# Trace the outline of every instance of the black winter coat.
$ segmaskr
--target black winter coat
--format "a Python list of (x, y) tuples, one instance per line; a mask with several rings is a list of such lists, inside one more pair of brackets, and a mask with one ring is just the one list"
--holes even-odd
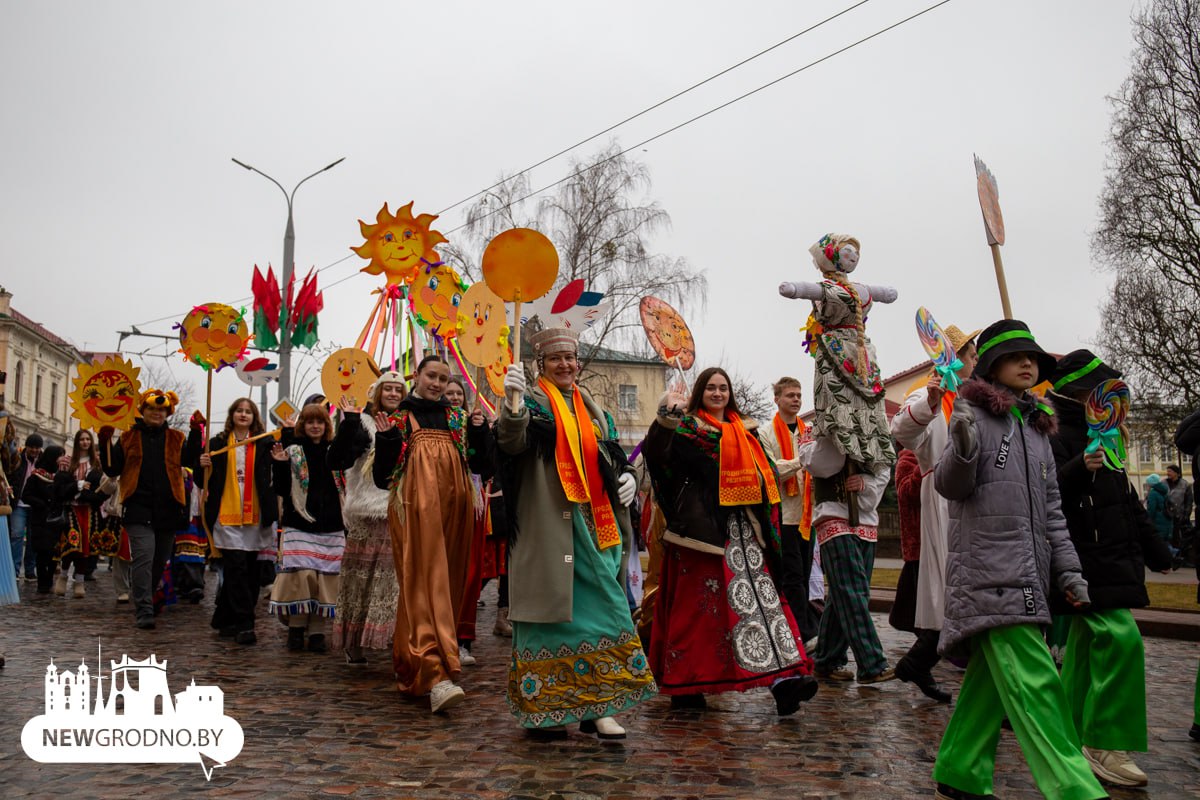
[[(1063, 512), (1087, 582), (1092, 611), (1149, 606), (1145, 582), (1145, 566), (1158, 571), (1171, 567), (1171, 556), (1164, 541), (1158, 536), (1125, 472), (1103, 468), (1093, 473), (1083, 463), (1084, 452), (1089, 442), (1083, 404), (1055, 394), (1053, 398), (1058, 418), (1058, 432), (1051, 441), (1056, 463)], [(1057, 592), (1051, 602), (1053, 614), (1079, 613)]]
[[(1191, 455), (1191, 465), (1194, 485), (1200, 485), (1200, 409), (1197, 409), (1180, 423), (1175, 433), (1174, 439), (1178, 449)], [(1200, 536), (1193, 536), (1194, 551), (1193, 556), (1193, 562), (1196, 566), (1197, 576), (1200, 580)], [(1195, 512), (1198, 525), (1200, 527), (1200, 503)], [(1197, 589), (1197, 602), (1200, 603), (1200, 585)]]
[(313, 519), (308, 521), (294, 507), (291, 491), (292, 475), (290, 460), (273, 461), (273, 483), (276, 492), (283, 500), (282, 524), (298, 530), (316, 533), (328, 533), (345, 530), (341, 509), (341, 499), (332, 470), (328, 462), (329, 442), (314, 443), (310, 440), (298, 440), (294, 442), (303, 448), (309, 474), (309, 484), (306, 497), (305, 510)]
[(61, 532), (50, 532), (46, 524), (47, 515), (52, 511), (70, 504), (78, 493), (77, 482), (70, 471), (58, 471), (52, 478), (46, 478), (36, 472), (31, 474), (25, 485), (23, 494), (24, 500), (30, 507), (28, 524), (30, 548), (34, 550), (53, 550), (58, 544)]

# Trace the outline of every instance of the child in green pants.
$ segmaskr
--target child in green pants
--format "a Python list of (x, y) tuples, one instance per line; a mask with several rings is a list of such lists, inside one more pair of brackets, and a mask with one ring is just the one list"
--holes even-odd
[(987, 798), (992, 792), (995, 753), (1003, 718), (1008, 717), (1040, 792), (1051, 800), (1094, 800), (1107, 796), (1083, 757), (1063, 687), (1039, 627), (1050, 623), (1049, 599), (1052, 581), (1077, 608), (1088, 604), (1088, 589), (1061, 510), (1054, 458), (1049, 438), (1055, 427), (1052, 409), (1027, 391), (1051, 373), (1056, 361), (1038, 346), (1026, 324), (1003, 319), (979, 334), (978, 361), (972, 377), (961, 388), (950, 422), (950, 440), (935, 470), (935, 487), (950, 503), (944, 625), (938, 650), (944, 655), (970, 654), (956, 709), (943, 736), (934, 771), (939, 799)]

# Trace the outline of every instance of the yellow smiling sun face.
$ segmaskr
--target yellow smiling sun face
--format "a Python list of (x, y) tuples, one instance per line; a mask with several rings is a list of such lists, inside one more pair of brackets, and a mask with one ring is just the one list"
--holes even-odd
[(357, 408), (366, 404), (371, 387), (380, 374), (379, 368), (371, 355), (359, 348), (343, 348), (331, 354), (323, 366), (321, 374), (322, 389), (329, 403), (337, 403), (344, 396)]
[(429, 214), (413, 215), (411, 202), (392, 216), (386, 203), (377, 215), (376, 224), (371, 225), (359, 220), (361, 233), (365, 240), (364, 245), (350, 248), (357, 254), (371, 262), (360, 271), (373, 275), (385, 274), (389, 285), (409, 285), (417, 278), (418, 269), (425, 263), (437, 263), (440, 259), (434, 248), (447, 241), (443, 235), (429, 227), (437, 217)]
[(233, 366), (246, 352), (249, 336), (243, 312), (221, 303), (207, 303), (193, 309), (185, 318), (179, 327), (181, 350), (187, 360), (197, 364), (207, 370)]
[(73, 416), (80, 421), (80, 427), (84, 429), (98, 429), (107, 425), (122, 431), (128, 429), (136, 418), (138, 400), (140, 396), (139, 369), (130, 362), (119, 358), (111, 358), (96, 364), (77, 364), (78, 375), (74, 379), (74, 388), (69, 397)]
[(458, 345), (464, 357), (472, 364), (482, 367), (492, 366), (497, 360), (506, 346), (508, 330), (503, 302), (482, 280), (471, 285), (464, 295), (458, 310)]
[(420, 269), (411, 291), (413, 310), (417, 320), (426, 332), (443, 338), (455, 335), (457, 329), (459, 309), (466, 287), (458, 274), (448, 266), (441, 265)]

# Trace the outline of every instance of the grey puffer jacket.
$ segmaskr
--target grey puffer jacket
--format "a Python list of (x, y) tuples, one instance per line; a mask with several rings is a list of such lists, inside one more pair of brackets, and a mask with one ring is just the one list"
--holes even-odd
[(967, 640), (978, 633), (1006, 625), (1051, 623), (1049, 599), (1051, 575), (1062, 592), (1070, 591), (1077, 601), (1087, 602), (1087, 586), (1062, 513), (1054, 457), (1048, 437), (1057, 427), (1048, 407), (1038, 405), (1029, 394), (1019, 399), (1006, 389), (974, 377), (961, 387), (950, 422), (951, 438), (935, 471), (935, 489), (949, 501), (950, 519), (945, 597), (945, 620), (938, 649), (942, 654), (962, 653)]

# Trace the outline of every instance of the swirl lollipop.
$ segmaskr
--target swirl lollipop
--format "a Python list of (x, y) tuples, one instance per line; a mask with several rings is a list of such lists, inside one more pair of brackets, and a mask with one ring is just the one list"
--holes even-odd
[(942, 378), (941, 387), (948, 391), (956, 391), (962, 382), (957, 371), (963, 367), (951, 342), (926, 308), (921, 306), (917, 311), (915, 321), (919, 338), (924, 349), (932, 361), (935, 370)]
[(1121, 380), (1110, 379), (1098, 384), (1089, 395), (1085, 404), (1085, 418), (1088, 425), (1089, 443), (1084, 451), (1088, 454), (1103, 449), (1106, 467), (1113, 470), (1122, 470), (1127, 454), (1120, 428), (1128, 413), (1130, 402), (1130, 393), (1127, 385)]

